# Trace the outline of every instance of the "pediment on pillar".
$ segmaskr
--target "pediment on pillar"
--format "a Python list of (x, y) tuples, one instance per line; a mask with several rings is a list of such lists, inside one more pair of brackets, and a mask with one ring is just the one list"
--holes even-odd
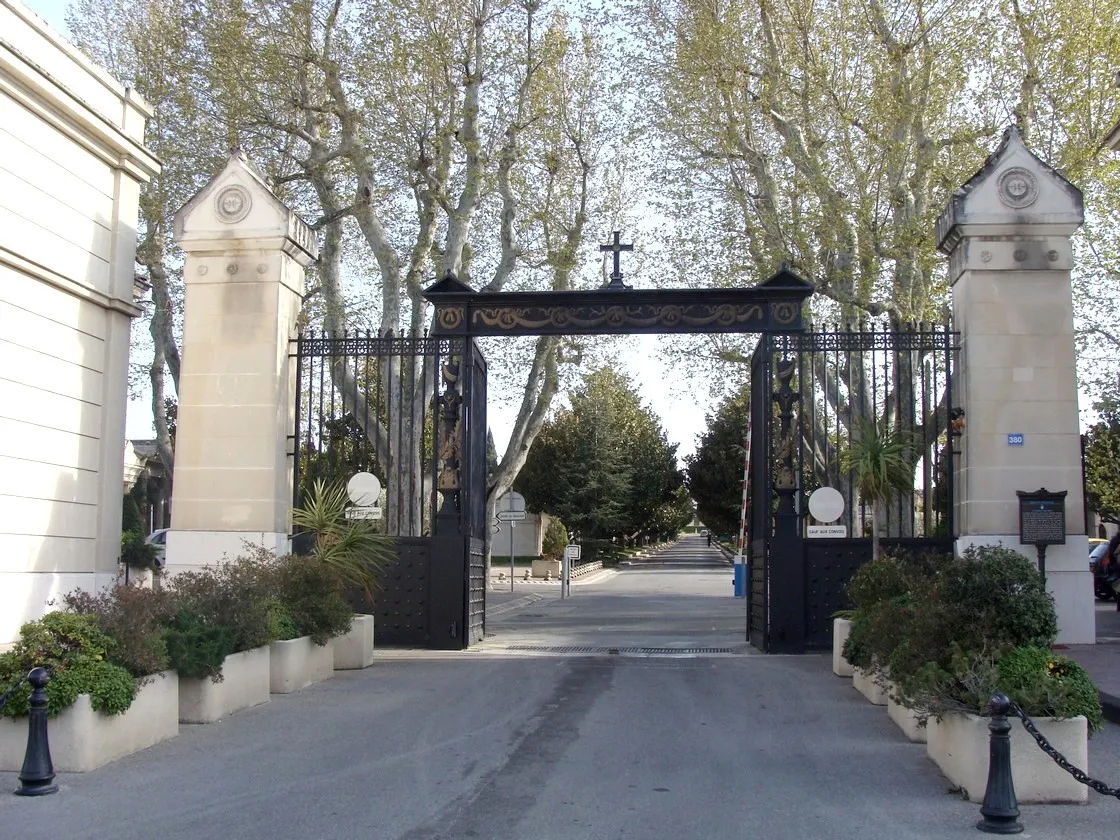
[(1056, 170), (1041, 160), (1027, 147), (1017, 126), (1005, 129), (1001, 143), (974, 175), (951, 195), (948, 206), (937, 221), (936, 236), (939, 250), (950, 254), (964, 236), (1035, 235), (1070, 235), (1082, 224), (1084, 217), (1082, 192)]
[(318, 244), (315, 232), (274, 194), (263, 175), (239, 150), (235, 150), (217, 175), (177, 211), (174, 217), (174, 233), (176, 242), (187, 251), (224, 250), (238, 247), (237, 243), (245, 243), (245, 247), (260, 247), (267, 243), (281, 241), (285, 250), (305, 264), (317, 258)]

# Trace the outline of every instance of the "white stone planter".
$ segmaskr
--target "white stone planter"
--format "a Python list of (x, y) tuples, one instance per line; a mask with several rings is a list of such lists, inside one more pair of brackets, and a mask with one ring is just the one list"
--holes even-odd
[[(989, 760), (989, 740), (988, 719), (966, 713), (949, 713), (939, 721), (930, 719), (927, 725), (927, 753), (951, 782), (964, 790), (971, 801), (982, 802), (986, 789)], [(1066, 803), (1087, 804), (1088, 789), (1059, 767), (1043, 752), (1026, 732), (1019, 720), (1011, 718), (1011, 743), (1012, 776), (1019, 803)], [(1034, 718), (1039, 730), (1072, 764), (1088, 772), (1088, 731), (1086, 717), (1079, 716), (1071, 719)]]
[(853, 679), (853, 686), (874, 705), (885, 706), (887, 702), (887, 693), (885, 688), (876, 677), (878, 673), (865, 671), (859, 668), (854, 668)]
[(890, 718), (911, 742), (925, 743), (927, 739), (927, 727), (919, 724), (917, 715), (913, 710), (894, 700), (891, 696), (894, 692), (894, 687), (892, 684), (888, 691), (887, 711)]
[(372, 664), (374, 655), (374, 615), (353, 615), (350, 631), (331, 640), (334, 650), (334, 670), (364, 669)]
[(850, 632), (852, 621), (836, 617), (833, 628), (833, 645), (832, 668), (835, 675), (842, 677), (853, 677), (855, 668), (842, 656), (843, 645)]
[(333, 646), (329, 642), (325, 645), (319, 646), (312, 643), (310, 637), (305, 636), (295, 639), (274, 642), (270, 644), (270, 693), (282, 694), (294, 692), (314, 683), (330, 678), (333, 674), (334, 667)]
[(210, 679), (179, 678), (179, 722), (184, 723), (213, 723), (234, 712), (268, 702), (270, 698), (270, 652), (268, 645), (226, 656), (222, 666), (222, 680), (216, 683)]
[[(109, 715), (93, 710), (89, 695), (79, 695), (76, 702), (48, 722), (48, 735), (53, 765), (56, 772), (86, 772), (174, 737), (178, 734), (178, 679), (175, 671), (167, 671), (152, 677), (141, 687), (129, 708), (119, 715)], [(22, 768), (28, 732), (28, 718), (0, 718), (0, 771), (18, 771)]]
[(531, 573), (534, 578), (544, 578), (550, 574), (554, 578), (559, 578), (561, 574), (561, 561), (548, 559), (534, 559), (532, 562)]

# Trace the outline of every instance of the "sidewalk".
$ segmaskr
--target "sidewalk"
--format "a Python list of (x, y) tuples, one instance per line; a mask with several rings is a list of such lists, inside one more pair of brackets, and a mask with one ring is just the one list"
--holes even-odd
[(1114, 723), (1120, 723), (1120, 615), (1114, 603), (1096, 601), (1097, 645), (1070, 645), (1061, 651), (1083, 666), (1097, 684), (1100, 690), (1105, 717)]

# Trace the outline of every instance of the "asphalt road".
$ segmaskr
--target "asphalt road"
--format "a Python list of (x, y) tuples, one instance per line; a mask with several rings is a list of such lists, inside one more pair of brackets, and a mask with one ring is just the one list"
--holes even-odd
[[(666, 558), (577, 589), (563, 602), (555, 589), (492, 621), (483, 649), (455, 654), (382, 650), (375, 664), (208, 726), (182, 726), (179, 738), (87, 774), (62, 775), (60, 794), (35, 800), (0, 794), (0, 840), (51, 838), (195, 840), (199, 838), (364, 838), (394, 840), (660, 840), (740, 838), (975, 838), (978, 808), (952, 794), (921, 746), (907, 742), (880, 708), (870, 706), (844, 681), (833, 676), (825, 656), (773, 657), (742, 652), (741, 602), (731, 597), (730, 568), (705, 567), (699, 558)], [(1095, 797), (1089, 806), (1023, 806), (1024, 837), (1113, 839), (1120, 819), (1120, 802)], [(1091, 742), (1091, 769), (1120, 784), (1120, 728), (1113, 726)], [(621, 652), (563, 655), (509, 650), (529, 643), (540, 647), (579, 646)], [(653, 655), (642, 648), (733, 648), (729, 655)], [(16, 787), (15, 774), (0, 774), (0, 789)]]

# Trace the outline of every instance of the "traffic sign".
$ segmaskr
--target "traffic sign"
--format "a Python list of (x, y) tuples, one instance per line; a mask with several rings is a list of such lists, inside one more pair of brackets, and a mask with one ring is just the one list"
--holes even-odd
[(581, 545), (577, 544), (567, 544), (564, 549), (564, 557), (571, 560), (579, 560), (581, 557)]
[(833, 487), (820, 487), (811, 493), (808, 501), (809, 511), (814, 518), (823, 523), (831, 523), (838, 519), (843, 513), (845, 509), (845, 501), (843, 495)]
[(371, 507), (377, 504), (380, 498), (382, 487), (378, 478), (369, 472), (358, 472), (351, 477), (347, 484), (347, 492), (350, 499), (354, 504), (363, 507)]
[(511, 490), (502, 495), (499, 500), (498, 511), (515, 512), (519, 511), (523, 513), (526, 509), (526, 504), (524, 496), (519, 493)]
[(499, 510), (496, 516), (499, 521), (510, 522), (522, 521), (526, 518), (526, 514), (524, 510)]

